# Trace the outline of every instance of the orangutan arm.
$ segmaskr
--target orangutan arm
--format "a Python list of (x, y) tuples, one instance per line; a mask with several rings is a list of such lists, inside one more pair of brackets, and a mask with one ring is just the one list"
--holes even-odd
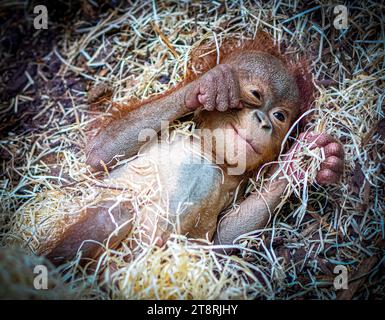
[(97, 170), (103, 168), (102, 163), (108, 165), (115, 156), (120, 156), (129, 157), (134, 155), (138, 152), (140, 145), (144, 142), (138, 139), (140, 134), (145, 130), (151, 129), (152, 134), (158, 132), (161, 128), (161, 121), (171, 121), (201, 106), (207, 110), (211, 111), (215, 109), (223, 112), (229, 108), (238, 108), (241, 106), (239, 102), (239, 85), (237, 76), (229, 65), (225, 64), (221, 64), (210, 70), (198, 79), (158, 99), (145, 103), (132, 111), (113, 121), (105, 128), (101, 129), (95, 137), (88, 143), (86, 152), (87, 156), (87, 163)]
[(239, 236), (265, 227), (268, 223), (274, 212), (276, 207), (279, 203), (287, 185), (287, 181), (284, 179), (277, 180), (272, 182), (267, 190), (261, 193), (256, 193), (252, 194), (241, 203), (238, 208), (228, 213), (219, 220), (217, 231), (214, 238), (214, 244), (219, 245), (232, 245)]
[[(287, 185), (286, 179), (280, 173), (264, 192), (252, 194), (241, 203), (237, 209), (229, 213), (222, 218), (218, 224), (217, 232), (214, 238), (215, 244), (226, 245), (230, 245), (234, 243), (235, 239), (242, 235), (265, 227), (274, 213), (275, 209), (279, 203)], [(305, 139), (309, 144), (310, 149), (318, 147), (324, 149), (325, 159), (316, 175), (317, 184), (324, 185), (336, 184), (341, 178), (344, 167), (344, 152), (342, 144), (329, 135), (323, 133), (319, 134), (310, 133), (306, 136), (302, 134), (299, 139)], [(287, 155), (294, 154), (298, 145), (294, 145)], [(294, 174), (289, 166), (286, 170), (288, 170), (289, 174)], [(271, 169), (273, 173), (278, 167), (276, 166)], [(224, 250), (229, 253), (232, 250)]]
[(129, 157), (135, 155), (138, 151), (140, 146), (143, 141), (139, 141), (139, 136), (143, 129), (151, 129), (158, 133), (161, 127), (161, 121), (171, 121), (189, 111), (185, 105), (185, 96), (189, 86), (186, 86), (162, 98), (148, 103), (126, 114), (122, 117), (113, 121), (105, 128), (100, 130), (96, 136), (88, 143), (86, 152), (87, 154), (87, 163), (96, 169), (102, 169), (102, 162), (107, 165), (116, 156), (120, 156)]

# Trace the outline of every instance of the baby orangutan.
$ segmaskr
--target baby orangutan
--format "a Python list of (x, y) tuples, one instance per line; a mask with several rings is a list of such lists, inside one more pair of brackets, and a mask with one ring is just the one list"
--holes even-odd
[[(265, 227), (279, 202), (287, 184), (284, 179), (276, 179), (263, 194), (252, 194), (242, 201), (236, 209), (219, 219), (221, 212), (229, 206), (237, 189), (248, 176), (264, 164), (277, 158), (285, 135), (302, 110), (306, 98), (299, 80), (300, 76), (274, 46), (257, 44), (259, 38), (222, 56), (220, 63), (205, 72), (202, 76), (179, 87), (154, 100), (146, 101), (136, 108), (114, 120), (91, 140), (87, 153), (87, 163), (95, 169), (102, 169), (105, 164), (109, 166), (117, 155), (130, 157), (138, 153), (141, 143), (138, 138), (144, 129), (160, 130), (162, 121), (171, 121), (195, 109), (195, 120), (201, 132), (201, 139), (186, 146), (187, 137), (176, 134), (175, 139), (166, 147), (155, 142), (155, 138), (141, 150), (140, 155), (112, 171), (104, 182), (107, 186), (124, 188), (127, 180), (144, 183), (144, 178), (132, 168), (141, 166), (146, 158), (157, 165), (160, 182), (168, 219), (158, 217), (151, 205), (142, 209), (140, 220), (143, 231), (141, 241), (152, 242), (163, 246), (172, 231), (191, 237), (213, 240), (215, 244), (230, 245), (242, 234)], [(119, 227), (110, 240), (111, 244), (117, 244), (126, 237), (132, 226), (128, 221), (133, 217), (130, 202), (121, 202), (113, 207), (114, 201), (107, 201), (95, 207), (86, 209), (79, 221), (68, 228), (48, 256), (54, 263), (60, 263), (72, 258), (82, 245), (82, 257), (96, 257), (100, 248), (97, 244), (84, 240), (92, 240), (102, 243)], [(326, 134), (308, 136), (308, 142), (324, 149), (326, 158), (317, 175), (317, 183), (322, 184), (337, 183), (342, 175), (344, 154), (341, 144)], [(244, 160), (244, 171), (240, 174), (229, 174), (229, 169), (233, 168), (235, 158)], [(215, 136), (215, 144), (210, 133), (221, 128), (226, 134)]]

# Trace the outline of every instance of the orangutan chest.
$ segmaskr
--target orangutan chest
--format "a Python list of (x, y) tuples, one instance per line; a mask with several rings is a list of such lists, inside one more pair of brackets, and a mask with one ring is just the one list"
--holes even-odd
[(169, 211), (173, 217), (179, 233), (184, 234), (194, 238), (205, 238), (207, 234), (210, 239), (216, 229), (217, 218), (224, 205), (227, 200), (227, 195), (222, 192), (222, 177), (219, 169), (210, 164), (181, 163), (176, 167), (173, 185), (170, 185), (168, 192), (169, 200)]
[(176, 213), (181, 211), (187, 207), (193, 208), (194, 207), (199, 207), (203, 209), (204, 205), (211, 201), (212, 205), (217, 199), (216, 195), (221, 187), (221, 183), (222, 179), (220, 171), (212, 165), (208, 164), (181, 163), (177, 169), (175, 183), (174, 187), (170, 191), (170, 195), (169, 199), (171, 211)]
[(228, 202), (229, 198), (229, 190), (223, 182), (223, 175), (220, 168), (206, 159), (199, 153), (200, 149), (195, 146), (185, 145), (185, 140), (179, 139), (168, 145), (157, 145), (153, 144), (144, 149), (140, 156), (116, 172), (112, 173), (114, 184), (119, 180), (124, 182), (131, 181), (144, 186), (151, 184), (149, 179), (142, 175), (132, 175), (133, 168), (143, 168), (150, 165), (154, 170), (141, 170), (141, 172), (152, 172), (149, 177), (157, 181), (154, 188), (157, 192), (150, 203), (145, 205), (146, 213), (150, 224), (158, 224), (161, 229), (188, 235), (192, 237), (205, 237), (208, 233), (210, 238), (215, 231), (218, 215)]

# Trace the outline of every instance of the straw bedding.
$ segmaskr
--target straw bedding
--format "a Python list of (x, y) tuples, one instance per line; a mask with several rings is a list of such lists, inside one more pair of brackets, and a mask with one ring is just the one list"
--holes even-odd
[[(107, 192), (85, 164), (84, 148), (87, 129), (103, 117), (108, 117), (115, 104), (133, 98), (143, 99), (164, 91), (180, 82), (186, 74), (190, 52), (203, 42), (212, 43), (218, 48), (224, 39), (231, 37), (252, 38), (259, 29), (265, 30), (277, 40), (286, 44), (288, 53), (306, 54), (310, 57), (317, 95), (309, 113), (305, 130), (329, 133), (344, 143), (346, 161), (342, 182), (337, 186), (320, 187), (313, 183), (316, 171), (323, 157), (322, 150), (310, 150), (304, 145), (298, 153), (295, 163), (303, 178), (299, 182), (290, 174), (287, 190), (276, 215), (265, 229), (243, 236), (239, 245), (241, 252), (230, 257), (213, 252), (211, 244), (205, 241), (193, 241), (174, 235), (163, 249), (143, 244), (132, 251), (127, 244), (135, 238), (133, 233), (117, 250), (106, 249), (98, 261), (93, 261), (83, 267), (78, 264), (79, 256), (55, 273), (55, 286), (64, 292), (77, 287), (77, 298), (122, 299), (236, 299), (288, 299), (383, 298), (384, 291), (384, 141), (385, 137), (384, 100), (385, 69), (383, 12), (372, 2), (358, 2), (349, 8), (349, 28), (341, 31), (333, 27), (333, 6), (325, 2), (272, 1), (260, 3), (238, 2), (217, 3), (139, 2), (101, 10), (92, 2), (85, 1), (73, 18), (72, 26), (59, 35), (55, 44), (35, 65), (34, 77), (25, 69), (26, 83), (16, 92), (3, 99), (1, 112), (3, 132), (0, 143), (2, 157), (1, 190), (1, 252), (15, 252), (16, 256), (26, 257), (30, 266), (36, 258), (30, 253), (43, 254), (49, 243), (54, 243), (64, 226), (75, 222), (83, 208), (109, 197), (122, 200), (125, 196), (138, 208), (145, 206), (157, 192), (156, 174), (147, 189), (132, 185), (133, 192), (128, 195), (117, 190)], [(349, 291), (336, 291), (333, 286), (335, 265), (346, 265), (350, 276)], [(12, 276), (6, 260), (0, 259), (1, 281), (11, 281), (15, 286), (24, 282)], [(246, 192), (257, 192), (265, 183), (262, 172), (250, 181)], [(194, 122), (174, 123), (176, 129), (188, 135), (193, 134)], [(11, 58), (3, 51), (3, 64)], [(22, 247), (28, 254), (19, 252), (13, 247)], [(58, 297), (53, 293), (42, 298)]]

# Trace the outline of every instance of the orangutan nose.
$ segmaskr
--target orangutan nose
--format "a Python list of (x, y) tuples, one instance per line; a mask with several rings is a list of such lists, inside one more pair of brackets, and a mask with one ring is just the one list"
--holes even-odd
[(262, 129), (270, 131), (272, 128), (271, 122), (270, 121), (264, 112), (260, 110), (255, 110), (254, 113), (254, 115), (258, 122), (261, 126)]

